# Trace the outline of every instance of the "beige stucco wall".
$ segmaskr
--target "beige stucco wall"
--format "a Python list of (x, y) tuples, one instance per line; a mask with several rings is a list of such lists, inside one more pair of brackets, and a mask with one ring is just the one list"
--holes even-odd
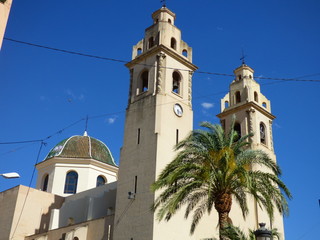
[(13, 240), (20, 240), (24, 239), (24, 236), (47, 231), (49, 226), (51, 208), (52, 209), (61, 207), (64, 200), (62, 197), (20, 185), (16, 187), (0, 193), (0, 240), (7, 240), (10, 238)]
[(85, 222), (64, 227), (46, 232), (47, 233), (33, 235), (26, 237), (25, 240), (58, 240), (65, 236), (65, 240), (73, 240), (74, 237), (77, 237), (81, 240), (112, 240), (112, 224), (114, 220), (114, 215), (109, 216), (105, 217)]
[(8, 0), (4, 3), (0, 3), (0, 51), (1, 49), (3, 40), (7, 23), (9, 16), (10, 11), (12, 3), (12, 0)]

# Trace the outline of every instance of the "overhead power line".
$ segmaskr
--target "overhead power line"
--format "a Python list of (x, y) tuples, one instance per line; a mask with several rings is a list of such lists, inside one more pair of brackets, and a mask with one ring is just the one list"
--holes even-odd
[[(116, 62), (127, 63), (131, 61), (129, 61), (113, 58), (100, 56), (89, 54), (73, 51), (57, 48), (42, 45), (28, 42), (14, 39), (5, 37), (4, 39), (13, 42), (30, 46), (56, 51), (69, 54), (78, 55), (80, 56), (93, 58), (103, 60)], [(255, 79), (273, 80), (280, 81), (287, 81), (312, 82), (316, 82), (320, 83), (320, 80), (316, 79), (316, 80), (309, 79), (289, 78), (281, 78), (261, 77), (255, 77)], [(221, 73), (202, 71), (200, 71), (196, 70), (195, 73), (213, 75), (229, 77), (234, 77), (234, 75), (233, 74)], [(148, 66), (153, 67), (153, 65), (141, 64), (136, 64), (139, 65)], [(185, 71), (191, 71), (188, 69), (178, 69), (176, 70)], [(168, 67), (164, 67), (162, 68), (171, 69), (175, 69), (177, 68)]]

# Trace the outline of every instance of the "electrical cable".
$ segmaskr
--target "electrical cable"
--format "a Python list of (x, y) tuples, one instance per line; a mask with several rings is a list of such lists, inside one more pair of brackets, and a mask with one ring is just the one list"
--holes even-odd
[[(62, 49), (32, 43), (5, 37), (3, 39), (13, 42), (31, 46), (42, 48), (55, 51), (71, 54), (76, 55), (104, 60), (118, 62), (125, 63), (129, 63), (130, 61), (123, 60), (119, 59), (100, 56), (83, 53), (79, 52)], [(320, 80), (316, 79), (310, 80), (312, 79), (307, 79), (287, 78), (281, 78), (261, 77), (255, 77), (255, 79), (273, 80), (282, 81), (290, 81), (311, 82), (315, 82), (320, 83)], [(213, 75), (231, 77), (235, 76), (233, 74), (219, 73), (204, 71), (200, 71), (196, 70), (195, 73)], [(163, 67), (161, 68), (169, 69), (173, 69), (183, 71), (191, 71), (188, 69), (180, 69), (169, 67)], [(153, 65), (144, 64), (140, 64), (138, 63), (135, 65), (141, 65), (145, 66), (154, 67)]]
[(37, 167), (35, 167), (39, 160), (40, 155), (43, 145), (45, 145), (46, 144), (42, 141), (41, 141), (39, 150), (38, 151), (37, 157), (35, 162), (32, 174), (29, 184), (27, 193), (24, 200), (21, 211), (19, 215), (19, 217), (13, 232), (11, 238), (9, 239), (13, 239), (14, 236), (20, 221), (26, 204), (27, 200), (31, 187), (31, 186), (34, 176), (36, 168)]

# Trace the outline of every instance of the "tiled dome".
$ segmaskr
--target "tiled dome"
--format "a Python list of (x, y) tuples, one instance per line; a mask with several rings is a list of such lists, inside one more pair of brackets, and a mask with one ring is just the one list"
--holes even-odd
[(84, 136), (73, 136), (69, 138), (65, 139), (60, 142), (53, 148), (51, 150), (46, 157), (45, 160), (49, 159), (53, 157), (66, 158), (76, 158), (74, 159), (83, 158), (89, 159), (91, 158), (111, 165), (116, 166), (115, 162), (109, 149), (104, 143), (99, 140), (89, 136), (85, 132)]

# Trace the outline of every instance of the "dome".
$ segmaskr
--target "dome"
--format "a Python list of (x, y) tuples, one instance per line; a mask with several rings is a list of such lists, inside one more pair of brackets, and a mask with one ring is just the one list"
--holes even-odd
[(80, 158), (93, 159), (115, 166), (117, 166), (108, 147), (104, 143), (99, 140), (89, 136), (85, 132), (84, 136), (73, 136), (69, 138), (65, 139), (60, 142), (54, 147), (51, 150), (46, 157), (45, 160), (49, 159), (53, 157), (66, 158)]

